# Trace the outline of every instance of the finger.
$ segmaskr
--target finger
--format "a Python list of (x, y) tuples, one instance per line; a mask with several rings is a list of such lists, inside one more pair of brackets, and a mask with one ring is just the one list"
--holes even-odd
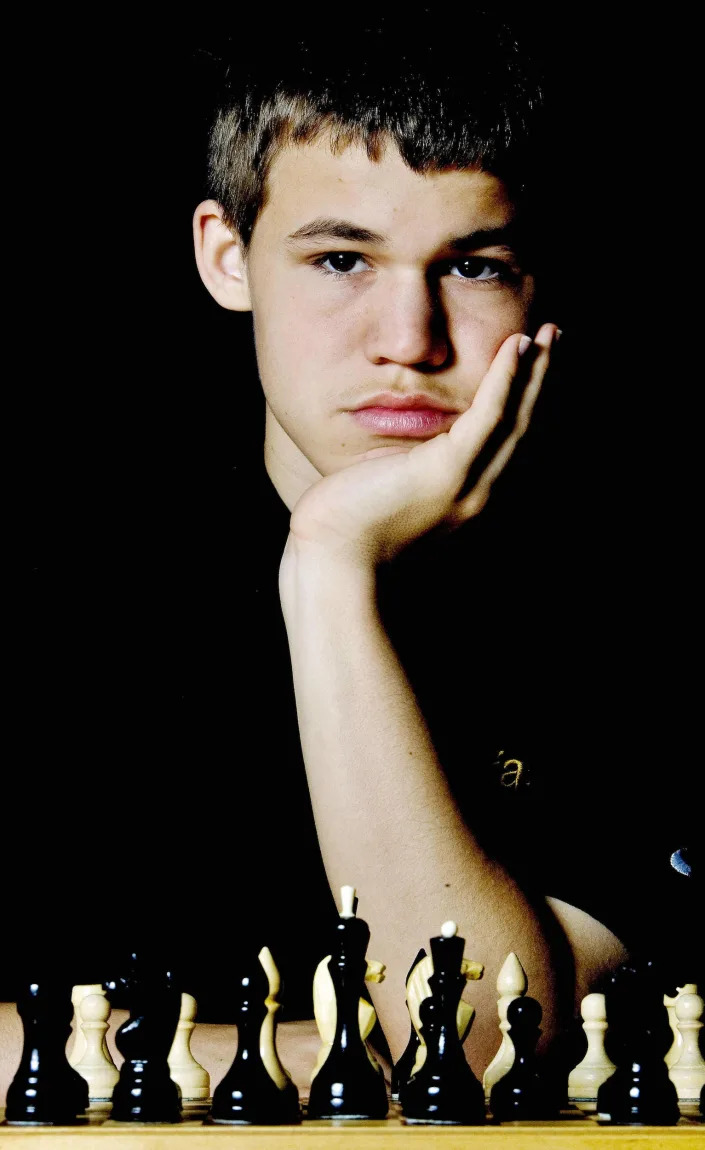
[[(490, 487), (483, 495), (479, 487), (505, 441), (519, 423), (527, 424), (528, 416), (522, 416), (522, 405), (527, 386), (541, 381), (547, 366), (556, 327), (550, 323), (540, 328), (535, 340), (520, 354), (521, 343), (529, 338), (518, 333), (508, 337), (499, 348), (468, 410), (456, 421), (448, 432), (419, 445), (404, 457), (407, 465), (417, 471), (426, 489), (433, 475), (438, 489), (448, 492), (449, 483), (456, 487), (452, 499), (457, 505), (474, 493), (480, 499), (478, 510), (486, 501)], [(450, 515), (455, 520), (453, 510), (449, 508)]]
[(506, 339), (499, 348), (468, 409), (453, 425), (448, 433), (448, 437), (464, 460), (466, 467), (471, 463), (494, 430), (501, 424), (512, 385), (521, 365), (520, 346), (525, 337), (520, 334), (514, 334)]
[[(513, 376), (510, 369), (511, 360), (508, 356), (501, 365), (492, 394), (499, 407), (483, 420), (483, 426), (474, 445), (470, 447), (465, 442), (465, 458), (456, 457), (456, 463), (463, 463), (463, 472), (456, 494), (456, 500), (460, 501), (474, 491), (509, 435), (513, 432), (521, 418), (521, 407), (526, 389), (532, 382), (543, 378), (550, 354), (550, 348), (556, 329), (554, 325), (544, 325), (519, 362), (519, 351), (517, 346), (515, 360), (517, 366)], [(513, 342), (517, 337), (510, 337)]]
[(535, 359), (531, 367), (529, 378), (524, 388), (513, 425), (497, 446), (493, 435), (486, 443), (494, 448), (490, 454), (482, 459), (483, 469), (475, 472), (475, 481), (465, 488), (466, 493), (457, 500), (453, 518), (455, 523), (460, 523), (477, 514), (487, 502), (493, 484), (505, 468), (519, 441), (528, 428), (536, 402), (540, 393), (550, 359), (550, 349), (555, 339), (556, 325), (543, 325), (534, 342), (536, 348)]
[[(455, 422), (448, 432), (437, 436), (417, 446), (407, 457), (409, 464), (417, 464), (421, 467), (429, 467), (431, 460), (447, 470), (449, 457), (454, 461), (460, 483), (465, 479), (469, 467), (491, 435), (502, 421), (508, 396), (519, 368), (522, 343), (530, 338), (519, 333), (509, 336), (500, 346), (469, 407)], [(525, 358), (529, 359), (532, 349), (530, 345), (525, 349)]]
[(516, 427), (503, 441), (468, 494), (456, 501), (454, 522), (460, 523), (477, 514), (485, 505), (489, 497), (492, 486), (504, 470), (529, 424), (530, 416), (541, 389), (542, 377), (527, 385)]

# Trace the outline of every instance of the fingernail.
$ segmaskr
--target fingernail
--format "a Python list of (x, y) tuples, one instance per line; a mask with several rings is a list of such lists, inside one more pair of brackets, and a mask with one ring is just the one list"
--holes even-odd
[(518, 350), (518, 355), (523, 355), (531, 345), (532, 341), (531, 338), (526, 335), (522, 335), (519, 345)]
[(554, 336), (554, 340), (557, 341), (561, 338), (563, 334), (562, 329), (556, 329), (555, 335)]

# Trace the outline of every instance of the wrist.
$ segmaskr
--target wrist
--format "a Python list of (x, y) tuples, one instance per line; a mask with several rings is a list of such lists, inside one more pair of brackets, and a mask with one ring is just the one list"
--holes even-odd
[(302, 598), (313, 597), (319, 605), (323, 606), (327, 603), (334, 605), (368, 604), (376, 602), (376, 570), (374, 564), (365, 560), (362, 556), (352, 556), (332, 550), (318, 543), (304, 540), (290, 533), (282, 557), (279, 574), (279, 589), (284, 610)]

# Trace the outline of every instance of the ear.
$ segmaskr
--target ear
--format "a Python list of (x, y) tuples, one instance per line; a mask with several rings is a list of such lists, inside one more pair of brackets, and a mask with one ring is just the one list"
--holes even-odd
[(222, 207), (214, 200), (207, 200), (198, 205), (194, 214), (193, 224), (196, 261), (203, 282), (215, 300), (226, 309), (238, 311), (247, 311), (251, 309), (244, 249), (240, 238), (230, 230), (224, 220)]

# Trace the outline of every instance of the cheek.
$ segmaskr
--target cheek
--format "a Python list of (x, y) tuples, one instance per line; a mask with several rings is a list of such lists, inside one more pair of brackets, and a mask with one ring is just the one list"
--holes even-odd
[(328, 329), (302, 307), (289, 308), (273, 306), (266, 309), (253, 309), (255, 344), (259, 376), (265, 399), (279, 421), (293, 435), (305, 427), (314, 427), (327, 410), (327, 396), (331, 380), (337, 377), (331, 365), (339, 365), (341, 357), (337, 350), (335, 338), (328, 335)]
[(264, 388), (280, 392), (305, 387), (305, 380), (315, 393), (336, 378), (355, 354), (360, 342), (360, 320), (354, 309), (321, 309), (320, 302), (307, 299), (305, 292), (294, 295), (268, 299), (265, 306), (253, 305), (255, 341), (261, 380)]
[(475, 306), (455, 306), (449, 316), (450, 334), (458, 366), (478, 383), (487, 371), (499, 348), (507, 337), (514, 333), (527, 331), (529, 303), (522, 297), (514, 296), (500, 300), (479, 301)]
[(253, 318), (255, 345), (260, 378), (265, 394), (288, 392), (300, 374), (300, 366), (311, 346), (310, 332), (305, 321), (305, 316), (298, 311), (293, 300), (282, 295), (262, 301), (253, 300)]

